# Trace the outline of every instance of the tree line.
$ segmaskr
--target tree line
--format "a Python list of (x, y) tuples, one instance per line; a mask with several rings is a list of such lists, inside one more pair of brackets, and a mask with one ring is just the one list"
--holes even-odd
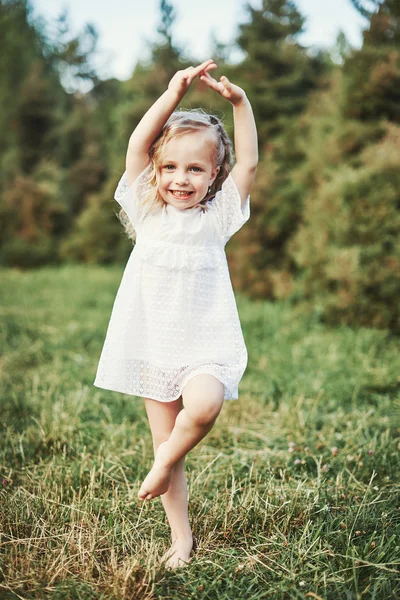
[[(234, 286), (255, 299), (288, 299), (314, 311), (326, 322), (388, 328), (395, 333), (400, 331), (400, 243), (400, 6), (397, 0), (350, 0), (367, 19), (361, 49), (353, 49), (340, 33), (334, 51), (309, 51), (297, 41), (306, 23), (293, 0), (263, 0), (260, 9), (247, 5), (247, 19), (239, 25), (235, 45), (242, 50), (239, 64), (229, 61), (230, 47), (215, 40), (212, 55), (227, 76), (244, 87), (253, 105), (259, 133), (260, 162), (251, 201), (252, 221), (235, 235), (226, 247)], [(73, 262), (105, 264), (125, 262), (131, 247), (116, 216), (119, 209), (112, 196), (123, 169), (128, 136), (152, 102), (164, 91), (173, 73), (205, 57), (186, 56), (173, 39), (172, 30), (176, 12), (172, 2), (161, 0), (158, 37), (151, 45), (150, 60), (138, 62), (129, 80), (100, 79), (93, 65), (99, 36), (90, 24), (78, 35), (71, 35), (68, 15), (64, 13), (52, 25), (33, 17), (29, 0), (0, 0), (0, 127), (3, 135), (0, 150), (0, 265), (4, 267), (29, 268)], [(210, 111), (210, 99), (199, 81), (183, 100), (182, 107), (199, 106)], [(211, 108), (224, 116), (228, 132), (233, 133), (232, 117), (223, 99), (214, 96)], [(77, 81), (90, 81), (90, 92), (75, 91)]]

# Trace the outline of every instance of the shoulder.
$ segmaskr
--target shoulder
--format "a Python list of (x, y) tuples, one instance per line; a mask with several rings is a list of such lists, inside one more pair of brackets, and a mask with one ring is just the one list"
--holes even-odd
[(235, 181), (230, 173), (223, 183), (221, 188), (209, 202), (208, 204), (210, 211), (214, 216), (217, 222), (217, 226), (220, 233), (224, 238), (229, 239), (235, 232), (239, 230), (242, 226), (250, 217), (250, 196), (248, 195), (243, 201)]
[(151, 186), (152, 166), (150, 162), (130, 184), (130, 180), (127, 171), (125, 171), (118, 182), (114, 197), (119, 203), (122, 198), (135, 194), (140, 196), (148, 190), (149, 190)]
[(221, 200), (224, 201), (228, 197), (233, 199), (233, 201), (237, 201), (241, 203), (240, 193), (231, 173), (230, 172), (222, 184), (221, 189), (217, 191), (214, 197), (210, 200), (208, 204), (212, 206), (216, 206)]

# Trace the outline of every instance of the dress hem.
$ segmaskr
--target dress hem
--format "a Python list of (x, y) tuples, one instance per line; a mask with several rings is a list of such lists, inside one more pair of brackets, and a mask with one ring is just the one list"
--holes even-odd
[[(179, 399), (182, 394), (182, 391), (180, 391), (176, 398), (169, 400), (162, 400), (159, 398), (155, 398), (147, 394), (145, 395), (139, 392), (129, 392), (125, 391), (120, 388), (118, 390), (117, 386), (107, 386), (107, 384), (96, 384), (94, 381), (92, 385), (98, 388), (125, 394), (144, 398), (143, 397), (155, 400), (163, 403), (167, 403), (175, 401)], [(202, 374), (211, 374), (204, 371), (204, 373), (196, 373), (187, 379), (182, 386), (182, 389), (191, 378), (197, 375)], [(224, 394), (224, 400), (238, 400), (238, 396), (232, 396), (226, 397)], [(212, 374), (216, 379), (218, 379), (224, 386), (224, 390), (226, 388), (222, 381), (216, 377)]]

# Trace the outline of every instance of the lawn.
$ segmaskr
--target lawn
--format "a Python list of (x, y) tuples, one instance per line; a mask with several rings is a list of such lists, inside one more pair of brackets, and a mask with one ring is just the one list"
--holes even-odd
[(400, 597), (399, 483), (400, 369), (399, 340), (386, 331), (324, 326), (317, 310), (303, 311), (284, 302), (251, 301), (239, 293), (236, 298), (250, 360), (236, 401), (227, 401), (212, 431), (187, 457), (191, 524), (199, 546), (188, 567), (169, 573), (157, 562), (169, 543), (169, 529), (159, 497), (145, 505), (136, 499), (139, 486), (152, 464), (152, 442), (142, 399), (96, 388), (93, 381), (111, 310), (123, 270), (121, 266), (68, 266), (24, 272), (1, 269), (1, 477), (0, 600), (48, 598), (60, 600), (75, 599), (246, 600), (267, 599), (392, 599)]

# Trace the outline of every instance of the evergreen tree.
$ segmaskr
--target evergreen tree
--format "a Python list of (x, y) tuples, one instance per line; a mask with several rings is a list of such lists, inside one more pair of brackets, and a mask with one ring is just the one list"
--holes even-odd
[(262, 0), (261, 8), (253, 8), (250, 4), (246, 6), (249, 14), (249, 22), (240, 25), (240, 32), (237, 42), (239, 46), (245, 53), (245, 58), (241, 66), (242, 77), (244, 86), (252, 100), (255, 114), (257, 118), (259, 136), (261, 146), (269, 142), (270, 138), (282, 132), (285, 122), (301, 112), (306, 105), (308, 94), (316, 85), (323, 66), (319, 57), (311, 57), (297, 41), (298, 35), (303, 31), (304, 19), (298, 11), (294, 2), (290, 0)]
[[(119, 89), (109, 81), (97, 84), (89, 94), (95, 112), (102, 114), (114, 96), (120, 103), (112, 107), (106, 121), (108, 130), (113, 130), (112, 148), (108, 154), (108, 176), (98, 194), (93, 194), (84, 210), (79, 215), (73, 232), (62, 245), (62, 254), (64, 258), (89, 262), (109, 262), (113, 259), (124, 260), (133, 243), (126, 238), (121, 225), (116, 217), (118, 206), (113, 200), (113, 193), (124, 169), (125, 158), (128, 141), (131, 133), (150, 106), (165, 90), (172, 76), (179, 69), (184, 67), (180, 57), (180, 51), (173, 43), (172, 29), (176, 16), (172, 5), (165, 0), (160, 1), (160, 22), (157, 41), (151, 43), (151, 62), (138, 61), (131, 78), (126, 82), (122, 82)], [(80, 123), (76, 130), (77, 138), (84, 123)], [(107, 137), (103, 126), (101, 126), (105, 138)], [(102, 91), (107, 91), (103, 96)]]
[(50, 35), (46, 24), (39, 19), (33, 20), (30, 3), (26, 0), (3, 0), (0, 4), (0, 49), (2, 53), (0, 95), (0, 123), (2, 127), (2, 144), (0, 148), (0, 212), (4, 220), (0, 246), (0, 263), (5, 265), (34, 266), (57, 260), (59, 241), (72, 225), (74, 216), (84, 208), (88, 195), (98, 188), (104, 178), (103, 154), (89, 104), (78, 95), (67, 94), (60, 80), (64, 69), (71, 67), (75, 78), (93, 78), (93, 73), (88, 67), (93, 46), (87, 41), (95, 38), (93, 30), (83, 37), (70, 35), (66, 15), (62, 20), (62, 35), (56, 35), (61, 23), (56, 24), (56, 30)]
[[(298, 226), (302, 212), (302, 205), (306, 190), (301, 179), (293, 179), (292, 172), (306, 158), (301, 143), (303, 132), (301, 114), (307, 105), (309, 93), (324, 83), (324, 76), (329, 62), (323, 53), (311, 57), (295, 38), (303, 31), (304, 20), (293, 2), (286, 0), (263, 0), (261, 8), (247, 7), (250, 17), (249, 22), (241, 25), (238, 44), (245, 52), (245, 58), (238, 71), (238, 80), (243, 86), (254, 108), (261, 150), (256, 182), (252, 192), (252, 228), (244, 228), (235, 236), (229, 248), (232, 278), (236, 287), (244, 289), (254, 297), (280, 297), (290, 290), (289, 275), (295, 267), (286, 247)], [(251, 249), (250, 254), (242, 252), (243, 247)]]
[[(380, 76), (383, 63), (378, 62), (391, 51), (383, 40), (387, 37), (387, 19), (380, 20), (379, 10), (371, 19), (370, 28), (365, 32), (363, 47), (347, 56), (342, 72), (337, 71), (327, 92), (319, 92), (304, 117), (306, 125), (303, 147), (306, 157), (302, 166), (291, 173), (291, 177), (308, 182), (300, 227), (288, 244), (288, 251), (295, 261), (299, 276), (294, 283), (293, 296), (306, 306), (318, 306), (320, 314), (325, 321), (389, 328), (398, 333), (400, 329), (400, 317), (398, 300), (400, 285), (398, 274), (400, 263), (398, 236), (399, 227), (400, 151), (400, 126), (390, 121), (397, 121), (391, 95)], [(396, 30), (396, 19), (390, 24)], [(378, 84), (374, 90), (372, 83)]]
[(362, 48), (353, 52), (351, 56), (345, 61), (344, 70), (346, 81), (343, 107), (347, 116), (366, 121), (371, 121), (386, 117), (390, 121), (400, 122), (400, 6), (397, 0), (385, 0), (381, 3), (373, 0), (373, 4), (377, 7), (377, 12), (372, 13), (367, 10), (363, 2), (353, 0), (353, 4), (366, 16), (370, 18), (369, 28), (364, 32)]
[(151, 58), (149, 63), (142, 61), (138, 62), (130, 79), (123, 87), (125, 97), (119, 113), (120, 128), (118, 133), (121, 137), (125, 152), (128, 139), (142, 117), (147, 110), (166, 89), (170, 80), (176, 71), (189, 65), (180, 60), (181, 50), (173, 43), (172, 28), (177, 16), (172, 5), (165, 0), (160, 1), (160, 23), (157, 30), (159, 35), (157, 40), (150, 42)]
[(81, 32), (75, 36), (71, 36), (71, 30), (68, 10), (64, 10), (57, 19), (54, 25), (54, 31), (49, 31), (48, 36), (51, 46), (51, 61), (58, 73), (59, 78), (66, 90), (71, 93), (75, 92), (78, 89), (81, 82), (88, 82), (90, 88), (92, 84), (98, 83), (99, 79), (95, 68), (93, 64), (93, 58), (97, 50), (98, 34), (94, 26), (90, 24), (86, 24)]

